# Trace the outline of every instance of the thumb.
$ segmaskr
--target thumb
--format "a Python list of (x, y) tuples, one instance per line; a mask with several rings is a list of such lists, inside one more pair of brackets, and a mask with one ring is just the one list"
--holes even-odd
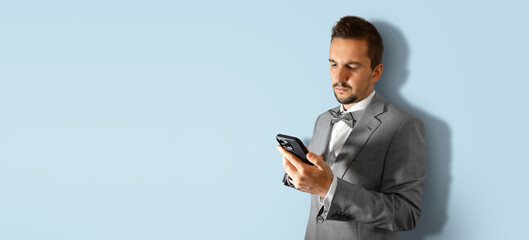
[(308, 152), (306, 156), (309, 161), (316, 166), (321, 169), (324, 163), (323, 158), (321, 155), (317, 155), (311, 152)]

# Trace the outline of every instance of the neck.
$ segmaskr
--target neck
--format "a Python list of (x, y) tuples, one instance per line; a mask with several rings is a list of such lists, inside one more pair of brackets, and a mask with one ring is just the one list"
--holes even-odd
[(352, 107), (357, 103), (355, 102), (356, 103), (346, 104), (342, 104), (345, 111), (346, 111)]

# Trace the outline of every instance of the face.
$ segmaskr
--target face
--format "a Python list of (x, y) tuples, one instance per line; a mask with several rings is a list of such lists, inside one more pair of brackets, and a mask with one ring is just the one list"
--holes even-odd
[(338, 38), (334, 38), (331, 43), (329, 56), (331, 81), (334, 93), (338, 101), (347, 109), (368, 96), (372, 93), (374, 84), (380, 77), (383, 68), (381, 64), (372, 69), (370, 59), (368, 55), (368, 46), (366, 40)]

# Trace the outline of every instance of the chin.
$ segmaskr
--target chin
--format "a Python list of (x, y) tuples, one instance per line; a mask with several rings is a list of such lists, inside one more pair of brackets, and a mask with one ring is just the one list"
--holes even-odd
[(354, 95), (352, 94), (347, 96), (341, 97), (337, 97), (339, 96), (335, 94), (336, 96), (337, 101), (342, 104), (350, 104), (356, 102), (358, 98)]

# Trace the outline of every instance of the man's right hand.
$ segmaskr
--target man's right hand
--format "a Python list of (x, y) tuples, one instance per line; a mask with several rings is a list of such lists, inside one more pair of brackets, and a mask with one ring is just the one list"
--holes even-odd
[(315, 165), (311, 165), (304, 163), (298, 158), (278, 145), (276, 148), (283, 156), (283, 164), (285, 171), (292, 180), (296, 189), (312, 194), (317, 195), (321, 197), (325, 197), (329, 189), (332, 182), (333, 176), (332, 170), (324, 160), (322, 156), (309, 152), (306, 156), (309, 161)]

